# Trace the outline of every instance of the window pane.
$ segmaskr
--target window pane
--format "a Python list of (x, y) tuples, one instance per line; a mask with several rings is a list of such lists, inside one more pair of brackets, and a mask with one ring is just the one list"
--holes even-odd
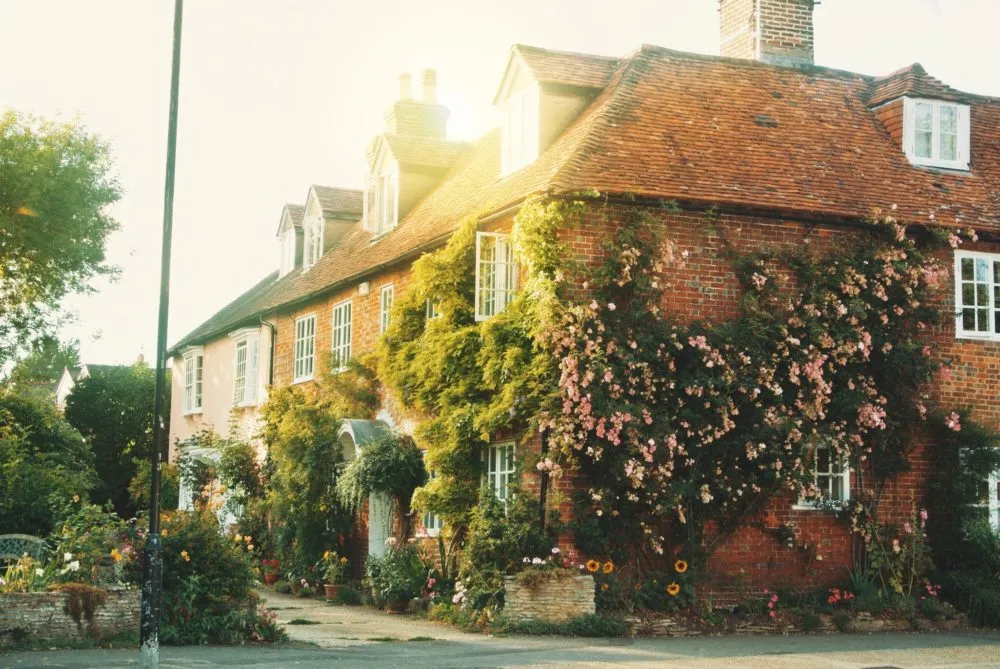
[(974, 309), (970, 309), (963, 309), (962, 316), (962, 329), (968, 331), (975, 331), (975, 313)]
[(916, 103), (916, 129), (919, 131), (931, 131), (933, 128), (933, 105), (929, 103)]
[(972, 283), (963, 283), (961, 293), (962, 305), (975, 306), (975, 288), (976, 284)]
[(958, 111), (956, 107), (951, 105), (939, 105), (940, 122), (939, 126), (941, 133), (957, 133), (958, 127)]
[(844, 490), (844, 479), (840, 476), (831, 477), (831, 484), (830, 499), (837, 501), (842, 501), (845, 499)]
[(988, 332), (990, 327), (989, 310), (985, 309), (977, 309), (977, 331), (984, 332)]
[(984, 259), (978, 258), (976, 261), (976, 281), (981, 282), (989, 282), (989, 263)]
[(830, 450), (826, 448), (821, 448), (816, 450), (816, 471), (819, 473), (828, 473), (830, 470)]
[(961, 258), (961, 279), (970, 281), (974, 279), (974, 260), (971, 258)]
[(928, 158), (932, 158), (932, 133), (930, 132), (917, 131), (915, 135), (915, 154), (919, 157)]
[(976, 306), (985, 306), (989, 304), (989, 295), (988, 285), (981, 283), (975, 284), (976, 290)]
[(957, 135), (951, 134), (941, 134), (939, 145), (939, 158), (943, 160), (957, 160), (958, 155), (957, 146)]
[(995, 311), (994, 327), (993, 332), (996, 333), (1000, 333), (1000, 309)]
[(1000, 284), (1000, 261), (994, 261), (993, 266), (993, 280), (995, 284)]

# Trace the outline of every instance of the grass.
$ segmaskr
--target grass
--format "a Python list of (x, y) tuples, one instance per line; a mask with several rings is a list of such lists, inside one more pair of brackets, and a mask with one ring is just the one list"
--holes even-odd
[(386, 636), (381, 637), (369, 637), (368, 639), (369, 641), (390, 642), (397, 642), (402, 640), (396, 637)]
[(321, 622), (302, 618), (295, 618), (288, 622), (287, 625), (315, 625), (322, 624)]
[(297, 610), (303, 608), (301, 607), (292, 606), (284, 607), (275, 607), (267, 606), (268, 610), (274, 611), (285, 610)]
[(408, 641), (432, 641), (436, 640), (432, 637), (428, 636), (416, 636), (408, 639)]

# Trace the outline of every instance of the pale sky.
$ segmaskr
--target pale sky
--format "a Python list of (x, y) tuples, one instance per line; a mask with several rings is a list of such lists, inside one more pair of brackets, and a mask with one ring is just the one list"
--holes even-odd
[[(396, 93), (398, 72), (411, 70), (418, 91), (420, 68), (438, 69), (439, 100), (451, 108), (450, 138), (474, 139), (494, 122), (491, 102), (512, 44), (520, 42), (549, 48), (625, 56), (644, 43), (709, 54), (718, 54), (718, 0), (510, 0), (486, 3), (473, 0), (389, 0), (357, 2), (322, 0), (188, 0), (185, 6), (169, 335), (170, 344), (275, 268), (279, 259), (275, 233), (284, 202), (302, 202), (311, 183), (359, 188), (363, 181), (365, 145), (383, 126), (383, 113)], [(85, 363), (131, 363), (141, 350), (151, 360), (155, 344), (173, 1), (165, 0), (0, 0), (0, 106), (50, 117), (80, 117), (88, 128), (110, 141), (125, 195), (113, 210), (123, 229), (110, 240), (109, 259), (123, 269), (117, 284), (98, 283), (99, 294), (67, 300), (79, 317), (62, 335), (80, 337)], [(815, 9), (817, 64), (871, 74), (884, 74), (915, 61), (954, 88), (1000, 96), (996, 26), (1000, 24), (1000, 0), (824, 0)]]

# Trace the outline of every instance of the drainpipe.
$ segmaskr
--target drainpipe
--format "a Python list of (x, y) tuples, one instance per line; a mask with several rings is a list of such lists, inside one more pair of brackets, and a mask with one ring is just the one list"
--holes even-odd
[(271, 323), (263, 319), (263, 316), (259, 316), (260, 324), (269, 328), (271, 333), (271, 344), (269, 358), (268, 385), (269, 387), (273, 385), (274, 366), (275, 356), (276, 332), (276, 327)]

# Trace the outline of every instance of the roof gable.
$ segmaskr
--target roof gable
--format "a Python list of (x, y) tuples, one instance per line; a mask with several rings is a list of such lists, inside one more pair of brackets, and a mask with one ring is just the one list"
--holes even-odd
[(542, 84), (559, 84), (581, 88), (600, 89), (605, 87), (614, 71), (622, 61), (618, 58), (571, 52), (549, 50), (521, 44), (517, 44), (512, 47), (499, 88), (493, 102), (497, 104), (515, 90), (514, 88), (523, 77), (528, 77)]
[(296, 229), (301, 229), (304, 212), (304, 207), (300, 205), (290, 203), (286, 203), (282, 211), (281, 217), (278, 228), (277, 235), (280, 238), (289, 227), (293, 227)]

